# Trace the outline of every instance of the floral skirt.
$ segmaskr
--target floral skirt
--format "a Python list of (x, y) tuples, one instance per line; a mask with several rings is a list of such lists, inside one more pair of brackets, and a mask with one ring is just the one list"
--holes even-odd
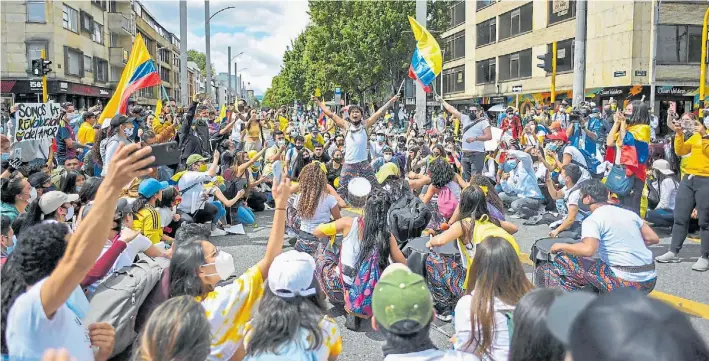
[(455, 257), (434, 252), (430, 252), (427, 256), (425, 262), (426, 280), (435, 304), (441, 309), (453, 309), (464, 293), (465, 287), (464, 282), (466, 277), (467, 271)]
[(344, 305), (344, 289), (342, 280), (338, 269), (339, 261), (339, 246), (332, 247), (326, 244), (320, 244), (317, 251), (315, 275), (321, 289), (324, 292), (330, 303)]

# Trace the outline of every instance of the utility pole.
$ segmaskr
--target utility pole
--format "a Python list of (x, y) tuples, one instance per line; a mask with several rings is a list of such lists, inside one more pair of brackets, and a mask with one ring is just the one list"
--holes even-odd
[(189, 89), (188, 82), (187, 59), (187, 5), (186, 0), (180, 0), (180, 73), (180, 79), (181, 95), (180, 104), (187, 107), (189, 103)]
[(586, 53), (585, 48), (586, 44), (587, 18), (586, 14), (587, 10), (587, 0), (576, 0), (576, 32), (574, 48), (574, 68), (572, 104), (577, 105), (585, 100), (585, 80), (586, 62), (585, 57)]
[(660, 0), (653, 0), (652, 7), (653, 5), (653, 15), (651, 37), (652, 37), (651, 58), (650, 81), (650, 108), (652, 109), (655, 116), (659, 116), (659, 109), (654, 108), (655, 104), (656, 88), (656, 68), (657, 60), (656, 62), (657, 46), (657, 35), (659, 19), (659, 12)]
[(45, 66), (46, 54), (45, 49), (41, 49), (42, 69), (42, 102), (47, 104), (48, 100), (47, 77), (46, 74), (45, 70)]
[(212, 85), (211, 67), (210, 44), (210, 17), (209, 0), (205, 0), (205, 28), (206, 50), (206, 62), (205, 67), (206, 71), (206, 94), (209, 99), (211, 99)]
[[(415, 119), (419, 126), (419, 128), (423, 130), (424, 125), (426, 122), (426, 94), (421, 83), (416, 81), (416, 102)], [(415, 9), (416, 17), (416, 21), (425, 29), (427, 25), (427, 0), (417, 0)]]
[(227, 99), (226, 104), (231, 104), (232, 85), (231, 72), (231, 46), (228, 46), (228, 60), (229, 58), (228, 65), (228, 80), (227, 95)]

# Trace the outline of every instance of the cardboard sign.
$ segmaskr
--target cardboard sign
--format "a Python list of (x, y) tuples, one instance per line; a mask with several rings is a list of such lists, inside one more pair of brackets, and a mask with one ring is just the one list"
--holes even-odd
[(53, 102), (51, 103), (19, 103), (16, 114), (17, 124), (14, 136), (16, 142), (33, 141), (37, 140), (50, 139), (56, 137), (59, 127), (59, 120), (61, 113), (61, 108), (59, 104)]

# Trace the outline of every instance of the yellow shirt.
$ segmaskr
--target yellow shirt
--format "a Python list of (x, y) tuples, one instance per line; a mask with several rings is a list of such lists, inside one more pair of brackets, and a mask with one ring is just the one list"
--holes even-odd
[(150, 205), (147, 205), (138, 211), (133, 222), (132, 228), (150, 239), (153, 244), (156, 244), (160, 242), (163, 234), (163, 230), (161, 224), (160, 213), (155, 208)]
[(77, 141), (82, 144), (90, 144), (94, 142), (95, 138), (95, 132), (92, 125), (87, 122), (83, 122), (80, 127), (78, 131), (77, 137)]
[[(313, 136), (312, 134), (306, 134), (304, 138), (304, 146), (311, 151), (314, 151)], [(321, 144), (324, 144), (324, 139), (322, 135), (318, 133), (318, 135), (315, 139), (315, 141)]]
[(683, 135), (679, 134), (675, 136), (674, 145), (676, 154), (679, 156), (684, 156), (689, 154), (689, 156), (682, 160), (683, 164), (683, 173), (693, 175), (709, 177), (709, 136), (702, 137), (697, 133), (696, 133), (685, 141)]
[(254, 266), (249, 269), (232, 283), (224, 286), (217, 287), (203, 298), (199, 297), (197, 299), (203, 306), (210, 324), (211, 334), (211, 350), (207, 360), (229, 360), (239, 348), (244, 339), (247, 329), (247, 324), (252, 318), (257, 308), (264, 291), (264, 279), (258, 267)]

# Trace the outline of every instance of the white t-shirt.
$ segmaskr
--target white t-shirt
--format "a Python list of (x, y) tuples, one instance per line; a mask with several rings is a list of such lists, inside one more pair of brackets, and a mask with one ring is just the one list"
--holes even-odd
[[(487, 119), (483, 119), (478, 121), (475, 125), (471, 127), (463, 134), (462, 141), (462, 147), (463, 151), (469, 151), (484, 152), (485, 150), (484, 141), (476, 141), (469, 143), (467, 142), (467, 138), (474, 137), (479, 137), (483, 135), (485, 130), (490, 127), (490, 123)], [(471, 123), (470, 117), (464, 114), (461, 117), (461, 122), (464, 127), (460, 130), (464, 130), (466, 125)]]
[(206, 201), (206, 194), (203, 182), (208, 182), (212, 180), (212, 177), (206, 172), (200, 172), (188, 171), (182, 175), (178, 182), (178, 188), (181, 190), (188, 190), (182, 194), (182, 201), (178, 207), (181, 210), (186, 213), (192, 214), (198, 210), (203, 208)]
[[(312, 218), (308, 219), (301, 217), (301, 230), (312, 234), (317, 227), (322, 224), (329, 223), (331, 220), (331, 209), (338, 205), (335, 197), (327, 193), (324, 198), (321, 199)], [(294, 207), (297, 209), (300, 196), (298, 194), (294, 203)]]
[[(473, 353), (478, 347), (478, 343), (474, 340), (480, 337), (473, 338), (473, 341), (469, 344), (472, 332), (471, 327), (471, 309), (472, 295), (465, 295), (457, 303), (454, 314), (455, 337), (454, 348), (459, 351)], [(514, 311), (514, 306), (506, 304), (496, 298), (494, 301), (494, 312), (495, 325), (493, 335), (493, 340), (490, 352), (495, 360), (507, 360), (508, 358), (511, 340), (508, 325), (508, 319), (505, 313)]]
[(67, 349), (70, 355), (77, 360), (94, 360), (94, 353), (92, 349), (88, 331), (82, 320), (65, 304), (59, 307), (51, 319), (47, 317), (41, 302), (40, 293), (41, 287), (47, 278), (32, 286), (29, 290), (18, 297), (9, 311), (6, 329), (6, 337), (10, 359), (15, 360), (40, 360), (46, 349)]
[(675, 206), (675, 200), (677, 193), (677, 189), (678, 187), (674, 180), (670, 178), (665, 178), (660, 185), (659, 193), (660, 199), (656, 209), (669, 209), (674, 210)]
[(590, 174), (587, 169), (588, 165), (585, 158), (581, 152), (575, 146), (568, 145), (563, 149), (563, 154), (569, 154), (572, 158), (572, 162), (577, 165), (581, 165), (582, 175), (582, 179), (586, 179), (590, 177)]
[(654, 262), (652, 253), (644, 243), (640, 229), (643, 225), (643, 220), (634, 212), (618, 207), (610, 205), (604, 205), (596, 210), (582, 222), (582, 238), (595, 238), (600, 240), (599, 244), (598, 253), (602, 261), (610, 265), (616, 276), (628, 281), (638, 282), (647, 281), (657, 276), (655, 271), (631, 273), (618, 270), (612, 265), (627, 266), (644, 266)]
[[(574, 189), (569, 192), (569, 190), (565, 185), (562, 189), (563, 193), (564, 191), (564, 196), (567, 208), (572, 205), (579, 207), (580, 197), (580, 189), (578, 188)], [(579, 209), (575, 217), (575, 221), (579, 222), (583, 221), (585, 217), (581, 210)]]

